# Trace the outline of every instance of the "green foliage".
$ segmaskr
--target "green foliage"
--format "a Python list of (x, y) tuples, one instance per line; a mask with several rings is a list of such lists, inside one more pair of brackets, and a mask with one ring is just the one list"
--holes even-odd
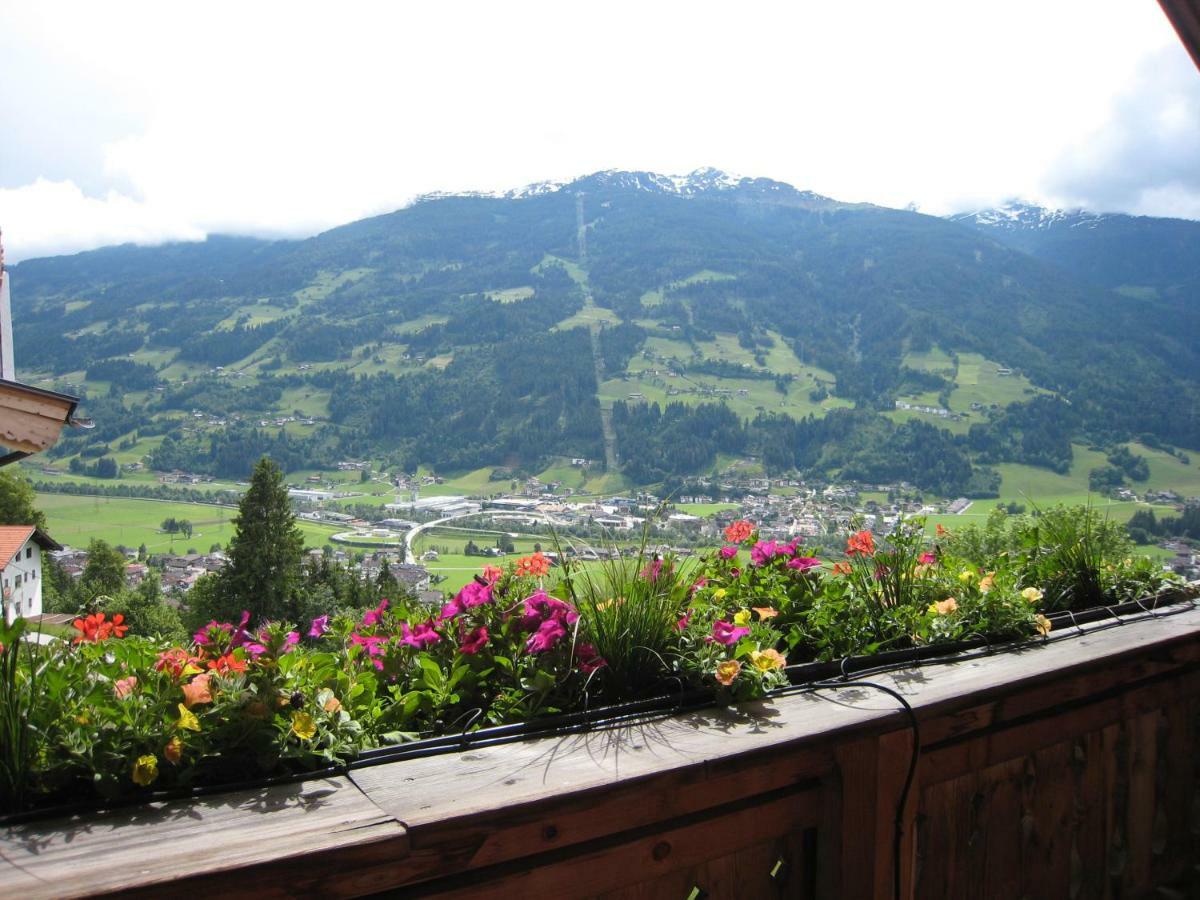
[(30, 483), (10, 468), (2, 468), (0, 472), (0, 523), (5, 525), (32, 524), (42, 529), (46, 528), (45, 515), (35, 507), (36, 494)]
[(249, 610), (257, 617), (267, 619), (285, 619), (294, 615), (301, 572), (303, 537), (296, 524), (281, 471), (269, 458), (264, 457), (256, 464), (249, 486), (240, 503), (238, 515), (234, 520), (236, 532), (229, 545), (229, 563), (220, 576), (221, 594), (226, 614), (231, 617), (241, 610)]
[(115, 598), (124, 591), (126, 584), (126, 560), (123, 554), (101, 539), (92, 539), (88, 546), (88, 558), (79, 582), (76, 597), (79, 608), (94, 606), (100, 598)]

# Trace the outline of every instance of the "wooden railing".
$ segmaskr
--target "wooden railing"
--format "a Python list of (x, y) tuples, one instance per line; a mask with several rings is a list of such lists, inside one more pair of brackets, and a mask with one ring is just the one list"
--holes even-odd
[[(892, 898), (898, 810), (913, 750), (912, 723), (893, 698), (870, 687), (842, 687), (565, 737), (542, 739), (354, 770), (346, 776), (0, 830), (0, 896), (29, 898), (114, 893), (158, 896), (199, 890), (224, 896), (358, 896), (379, 893), (440, 897), (771, 897)], [(1138, 897), (1163, 889), (1194, 890), (1192, 864), (1200, 858), (1197, 733), (1200, 692), (1200, 609), (1085, 629), (1085, 634), (1023, 649), (872, 676), (908, 699), (919, 723), (920, 755), (899, 828), (899, 894), (905, 898)]]

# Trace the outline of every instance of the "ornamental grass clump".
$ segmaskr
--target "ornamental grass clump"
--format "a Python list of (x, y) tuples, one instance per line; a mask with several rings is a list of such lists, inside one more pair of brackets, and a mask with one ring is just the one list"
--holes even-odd
[(594, 669), (595, 692), (608, 699), (628, 698), (661, 688), (664, 679), (672, 673), (671, 659), (678, 641), (677, 623), (681, 609), (686, 608), (693, 584), (692, 566), (670, 555), (661, 556), (647, 551), (645, 535), (634, 557), (610, 559), (588, 566), (565, 563), (558, 587), (580, 613), (577, 641), (605, 665)]

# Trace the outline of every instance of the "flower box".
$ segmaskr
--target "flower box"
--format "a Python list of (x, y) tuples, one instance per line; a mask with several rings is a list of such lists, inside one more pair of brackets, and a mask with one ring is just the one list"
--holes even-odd
[(686, 897), (696, 888), (710, 897), (893, 897), (896, 858), (901, 897), (1141, 896), (1160, 888), (1185, 889), (1198, 850), (1194, 818), (1200, 702), (1200, 611), (1187, 602), (1054, 628), (1050, 640), (990, 655), (985, 647), (951, 659), (856, 675), (903, 695), (919, 723), (920, 757), (896, 828), (912, 755), (913, 734), (908, 717), (891, 695), (864, 685), (797, 691), (760, 701), (623, 722), (611, 727), (362, 766), (332, 777), (17, 825), (0, 830), (0, 897), (62, 897), (111, 893), (159, 895), (166, 890), (213, 890), (229, 895), (357, 896), (401, 888), (423, 896)]

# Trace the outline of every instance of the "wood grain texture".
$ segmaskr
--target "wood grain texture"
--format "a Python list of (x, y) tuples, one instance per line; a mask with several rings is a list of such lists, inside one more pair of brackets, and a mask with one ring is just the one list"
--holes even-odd
[(334, 778), (193, 800), (55, 821), (0, 831), (0, 898), (56, 898), (108, 894), (160, 896), (168, 882), (172, 890), (199, 889), (241, 896), (279, 897), (318, 893), (327, 896), (355, 896), (375, 889), (369, 867), (405, 857), (408, 839), (402, 827), (376, 807), (345, 778)]

